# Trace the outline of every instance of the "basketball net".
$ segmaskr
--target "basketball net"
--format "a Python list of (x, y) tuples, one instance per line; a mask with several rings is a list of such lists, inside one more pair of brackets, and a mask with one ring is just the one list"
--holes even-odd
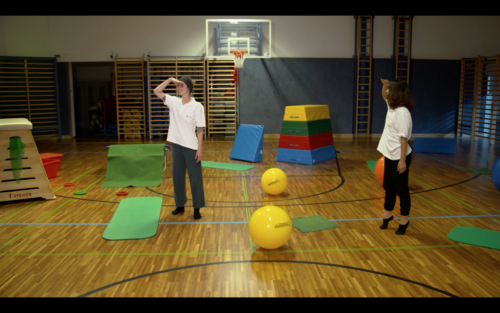
[(243, 67), (244, 60), (246, 56), (248, 53), (248, 51), (240, 50), (234, 50), (229, 52), (234, 55), (235, 69), (233, 76), (233, 77), (235, 84), (237, 84), (239, 90), (239, 74), (240, 72)]
[(242, 68), (244, 61), (245, 58), (248, 53), (248, 51), (240, 50), (234, 50), (229, 52), (234, 55), (235, 68), (236, 67), (240, 72)]

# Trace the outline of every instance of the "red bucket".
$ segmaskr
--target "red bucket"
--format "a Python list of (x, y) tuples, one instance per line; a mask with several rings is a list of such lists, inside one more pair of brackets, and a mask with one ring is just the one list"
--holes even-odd
[(40, 158), (43, 159), (53, 160), (57, 160), (58, 162), (57, 170), (61, 169), (60, 168), (60, 165), (61, 159), (63, 156), (63, 154), (51, 153), (42, 153), (41, 155), (40, 153)]
[(49, 179), (53, 178), (57, 176), (57, 173), (58, 167), (60, 163), (58, 160), (45, 159), (41, 159), (45, 169), (46, 174)]

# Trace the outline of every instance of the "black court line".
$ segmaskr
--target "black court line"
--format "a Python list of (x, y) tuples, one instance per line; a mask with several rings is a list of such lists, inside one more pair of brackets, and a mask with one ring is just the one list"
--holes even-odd
[[(317, 194), (310, 195), (308, 196), (290, 199), (272, 200), (250, 201), (219, 201), (205, 200), (205, 202), (228, 203), (254, 203), (273, 202), (290, 201), (300, 199), (308, 198), (331, 192), (339, 188), (344, 184), (345, 180), (341, 173), (340, 165), (338, 161), (337, 155), (335, 156), (336, 162), (339, 175), (338, 175), (342, 180), (340, 184), (334, 188), (330, 190)], [(296, 204), (279, 204), (282, 206), (295, 206), (318, 205), (322, 205), (343, 203), (363, 201), (367, 201), (384, 199), (384, 197), (380, 197), (378, 198), (373, 198), (326, 202), (320, 203)], [(478, 173), (477, 175), (466, 180), (444, 186), (426, 190), (411, 193), (410, 195), (433, 191), (441, 189), (447, 188), (467, 182), (472, 180), (482, 175)], [(230, 205), (232, 206), (206, 206), (203, 208), (231, 208), (254, 207), (261, 207), (261, 205), (250, 205), (236, 206)], [(105, 203), (113, 203), (118, 204), (119, 202), (104, 201), (100, 200), (84, 199), (59, 195), (55, 196), (71, 199), (75, 199), (78, 200), (100, 202)], [(149, 191), (160, 195), (166, 197), (174, 198), (174, 196), (169, 195), (155, 191), (148, 187), (144, 188)], [(167, 207), (175, 207), (175, 205), (161, 205)], [(187, 200), (193, 200), (188, 198)], [(321, 175), (315, 175), (318, 176), (323, 176)]]
[(325, 263), (304, 261), (269, 260), (247, 260), (245, 261), (234, 261), (218, 262), (202, 264), (193, 265), (175, 268), (151, 273), (137, 276), (120, 281), (104, 286), (83, 294), (77, 297), (85, 297), (106, 289), (135, 280), (160, 274), (193, 268), (214, 265), (236, 264), (241, 263), (292, 263), (299, 264), (318, 265), (334, 267), (366, 272), (367, 273), (380, 275), (417, 285), (440, 293), (453, 298), (458, 298), (458, 296), (431, 286), (405, 278), (393, 275), (375, 271), (354, 267), (342, 265)]
[[(330, 190), (320, 193), (302, 197), (289, 199), (271, 200), (244, 201), (219, 201), (205, 200), (205, 202), (228, 203), (253, 203), (274, 202), (289, 201), (307, 198), (317, 196), (328, 193), (334, 191), (339, 188), (344, 184), (345, 180), (340, 172), (340, 167), (338, 167), (339, 171), (339, 176), (342, 180), (340, 184), (334, 188)], [(433, 191), (450, 187), (464, 183), (481, 176), (481, 174), (477, 175), (464, 181), (444, 186), (431, 189), (414, 192), (409, 195)], [(384, 199), (384, 196), (379, 198), (375, 198), (361, 199), (341, 201), (320, 203), (315, 204), (331, 204), (348, 202), (365, 201), (381, 199)], [(146, 186), (145, 189), (151, 192), (167, 197), (174, 198), (174, 196), (158, 192), (153, 190)], [(321, 176), (320, 174), (315, 176)], [(193, 200), (188, 198), (187, 200)], [(204, 206), (207, 207), (212, 207), (210, 206)], [(287, 206), (286, 204), (282, 206)], [(244, 207), (249, 207), (248, 205)]]
[[(329, 202), (317, 203), (295, 204), (280, 204), (280, 206), (297, 206), (320, 205), (335, 204), (352, 202), (356, 202), (376, 200), (384, 199), (386, 197), (379, 197), (377, 198), (357, 199), (353, 200), (333, 201)], [(410, 195), (433, 191), (451, 187), (457, 185), (470, 181), (483, 175), (479, 174), (464, 181), (444, 186), (431, 189), (414, 192), (410, 193)], [(232, 205), (228, 206), (206, 206), (203, 208), (232, 208), (255, 207), (261, 207), (261, 205), (244, 205), (240, 206), (236, 205)], [(86, 201), (90, 201), (106, 203), (112, 203), (117, 204), (120, 202), (115, 202), (99, 200), (88, 199), (84, 199), (59, 195), (55, 196), (60, 197), (71, 199)], [(248, 203), (243, 201), (217, 201), (205, 200), (205, 202), (240, 203)], [(150, 189), (148, 187), (144, 187), (148, 190), (154, 193), (167, 197), (174, 198), (174, 196), (167, 195)], [(259, 203), (266, 202), (271, 202), (276, 200), (263, 200), (264, 201), (248, 201), (251, 202), (255, 202)], [(177, 207), (174, 205), (161, 205), (167, 207)], [(288, 199), (284, 200), (277, 200), (275, 201), (281, 201), (294, 200), (296, 199)], [(341, 186), (339, 186), (327, 192), (331, 192)]]
[[(252, 201), (215, 201), (205, 200), (205, 202), (229, 203), (253, 203), (272, 202), (276, 202), (289, 201), (303, 199), (317, 196), (331, 192), (341, 187), (345, 182), (345, 180), (341, 173), (340, 165), (337, 157), (338, 151), (335, 152), (337, 152), (335, 156), (337, 167), (338, 173), (338, 175), (341, 179), (341, 183), (334, 188), (320, 193), (307, 196), (289, 199), (274, 200)], [(162, 196), (174, 198), (174, 196), (164, 194), (153, 190), (148, 187), (144, 187), (149, 191), (158, 194), (162, 195)], [(187, 199), (188, 201), (193, 199)]]

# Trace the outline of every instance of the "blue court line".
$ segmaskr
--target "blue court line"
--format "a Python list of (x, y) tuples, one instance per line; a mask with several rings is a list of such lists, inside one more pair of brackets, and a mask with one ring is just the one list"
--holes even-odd
[[(48, 225), (71, 226), (85, 226), (100, 225), (104, 226), (110, 223), (0, 223), (0, 226), (21, 226), (44, 225)], [(248, 224), (248, 221), (232, 221), (230, 222), (160, 222), (159, 225), (167, 225), (190, 224)], [(458, 216), (439, 216), (417, 217), (409, 217), (409, 219), (427, 219), (450, 218), (465, 218), (488, 217), (499, 217), (500, 214), (496, 214), (494, 215), (480, 215)], [(363, 219), (328, 219), (333, 222), (340, 221), (365, 221), (380, 220), (383, 218), (367, 218)], [(395, 220), (401, 218), (394, 217)]]
[[(447, 162), (434, 158), (424, 154), (418, 153), (416, 154), (422, 155), (435, 160), (451, 165), (462, 169), (467, 171), (468, 170), (464, 168)], [(480, 175), (487, 178), (492, 179), (491, 177), (483, 175)], [(473, 173), (472, 171), (471, 173)]]

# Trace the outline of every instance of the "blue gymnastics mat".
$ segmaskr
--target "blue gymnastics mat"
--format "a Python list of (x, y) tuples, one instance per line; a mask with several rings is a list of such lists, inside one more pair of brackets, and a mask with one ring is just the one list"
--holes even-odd
[(231, 151), (230, 158), (240, 160), (252, 162), (261, 162), (262, 160), (263, 145), (264, 131), (264, 125), (255, 125), (241, 124), (238, 129), (236, 137)]
[(452, 154), (456, 154), (456, 146), (457, 138), (451, 138), (450, 139), (444, 138), (416, 138), (411, 146), (413, 151), (419, 153), (431, 153)]
[(278, 151), (276, 161), (279, 162), (284, 162), (304, 164), (308, 165), (312, 165), (316, 164), (332, 159), (336, 157), (334, 145), (328, 146), (312, 150), (304, 150), (292, 149), (278, 148)]

